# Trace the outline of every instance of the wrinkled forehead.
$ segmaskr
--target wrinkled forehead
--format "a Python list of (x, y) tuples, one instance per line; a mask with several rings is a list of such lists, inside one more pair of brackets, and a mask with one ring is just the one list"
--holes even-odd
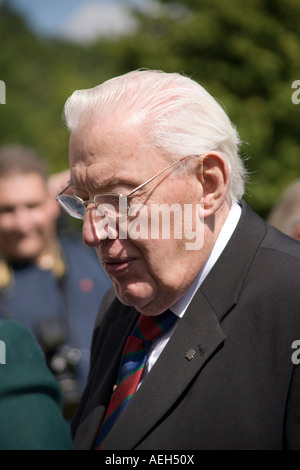
[(151, 176), (162, 169), (166, 164), (166, 159), (150, 148), (145, 143), (143, 135), (138, 126), (131, 127), (126, 124), (117, 125), (115, 126), (106, 126), (102, 125), (86, 126), (78, 131), (72, 133), (70, 137), (70, 149), (69, 153), (71, 173), (71, 179), (74, 183), (81, 178), (86, 178), (98, 186), (111, 181), (138, 182)]
[(82, 126), (70, 134), (70, 159), (78, 161), (78, 160), (93, 156), (111, 158), (109, 159), (124, 157), (134, 159), (140, 151), (145, 152), (147, 146), (145, 142), (145, 135), (140, 125), (132, 125), (127, 121), (118, 119), (113, 125), (109, 125), (109, 122), (97, 121)]

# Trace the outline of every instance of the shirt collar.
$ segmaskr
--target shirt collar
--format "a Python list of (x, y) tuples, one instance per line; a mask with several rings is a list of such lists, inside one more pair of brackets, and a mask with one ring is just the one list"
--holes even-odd
[(241, 213), (241, 206), (236, 202), (232, 204), (232, 205), (228, 215), (214, 246), (212, 251), (205, 264), (193, 283), (188, 290), (170, 309), (174, 313), (178, 316), (182, 317), (196, 292), (214, 265), (224, 249), (232, 235), (238, 223)]

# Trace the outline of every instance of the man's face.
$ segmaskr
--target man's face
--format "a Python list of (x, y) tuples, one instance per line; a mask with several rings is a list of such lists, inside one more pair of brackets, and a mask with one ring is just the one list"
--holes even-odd
[(48, 245), (49, 241), (53, 237), (57, 215), (57, 211), (48, 194), (46, 185), (40, 175), (31, 172), (31, 174), (9, 175), (0, 177), (0, 252), (6, 257), (11, 260), (20, 261), (35, 261)]
[[(97, 226), (96, 210), (94, 204), (89, 204), (84, 217), (83, 236), (85, 243), (90, 246), (95, 247), (101, 264), (113, 283), (117, 295), (124, 304), (135, 306), (141, 313), (154, 315), (160, 313), (179, 299), (191, 284), (198, 273), (202, 263), (201, 250), (187, 250), (185, 238), (174, 239), (174, 237), (154, 239), (149, 237), (132, 239), (129, 233), (127, 238), (118, 237), (102, 239)], [(108, 129), (84, 128), (70, 137), (70, 156), (71, 178), (74, 194), (85, 200), (93, 200), (96, 194), (114, 192), (126, 194), (150, 178), (168, 165), (168, 161), (145, 147), (138, 131), (117, 127)], [(141, 204), (149, 209), (155, 204), (179, 205), (200, 203), (203, 188), (195, 175), (174, 175), (171, 168), (135, 195), (132, 203)]]

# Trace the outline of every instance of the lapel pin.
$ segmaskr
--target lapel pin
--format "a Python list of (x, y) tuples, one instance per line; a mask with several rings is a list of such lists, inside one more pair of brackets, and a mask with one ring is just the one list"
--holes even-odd
[(188, 349), (190, 350), (186, 351), (185, 356), (189, 361), (192, 360), (195, 354), (195, 350), (193, 349)]
[(198, 345), (198, 349), (201, 357), (202, 356), (206, 353), (206, 347), (205, 347), (200, 344)]

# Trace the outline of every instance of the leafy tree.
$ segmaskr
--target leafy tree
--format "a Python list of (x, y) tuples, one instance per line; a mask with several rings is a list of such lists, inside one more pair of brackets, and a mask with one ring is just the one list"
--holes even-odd
[(60, 41), (38, 38), (18, 15), (11, 10), (7, 1), (0, 5), (0, 79), (5, 81), (7, 89), (7, 104), (0, 106), (0, 143), (19, 141), (36, 147), (48, 161), (52, 171), (65, 168), (67, 164), (68, 133), (61, 122), (61, 113), (64, 102), (75, 89), (92, 87), (109, 78), (139, 67), (153, 68), (186, 73), (200, 83), (222, 103), (238, 129), (244, 143), (240, 150), (251, 176), (247, 191), (246, 198), (252, 207), (265, 216), (285, 186), (299, 176), (299, 128), (300, 105), (292, 103), (292, 83), (300, 78), (300, 42), (299, 38), (300, 4), (298, 0), (242, 0), (229, 0), (225, 3), (218, 0), (159, 0), (157, 8), (152, 14), (134, 10), (139, 26), (129, 37), (101, 39), (89, 45), (82, 46)]
[(36, 148), (48, 163), (50, 171), (57, 171), (67, 167), (68, 143), (68, 133), (62, 123), (61, 116), (64, 103), (68, 97), (75, 89), (91, 87), (110, 77), (109, 70), (104, 69), (103, 65), (106, 61), (106, 56), (99, 49), (94, 54), (89, 53), (89, 49), (72, 44), (59, 41), (40, 38), (34, 35), (21, 17), (10, 9), (8, 1), (3, 3), (0, 12), (0, 79), (6, 83), (6, 104), (0, 107), (0, 141), (1, 145), (17, 142)]

